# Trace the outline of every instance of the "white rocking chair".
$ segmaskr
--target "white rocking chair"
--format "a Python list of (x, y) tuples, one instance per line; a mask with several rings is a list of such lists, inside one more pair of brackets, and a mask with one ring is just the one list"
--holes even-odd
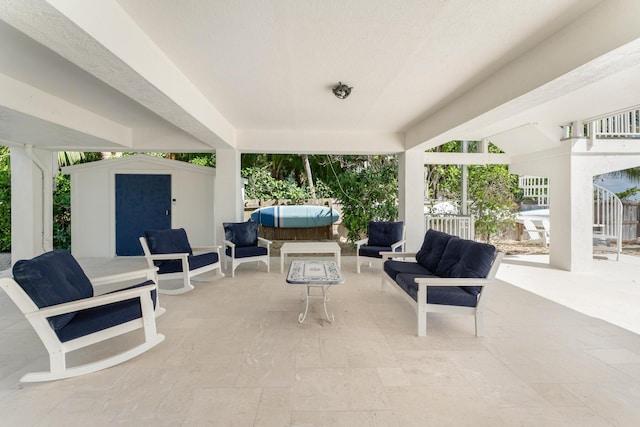
[[(164, 336), (156, 331), (155, 318), (164, 312), (157, 302), (156, 285), (153, 281), (155, 272), (152, 268), (98, 278), (90, 282), (71, 254), (63, 250), (55, 250), (29, 260), (18, 261), (14, 267), (14, 278), (0, 278), (0, 285), (27, 318), (49, 353), (50, 371), (28, 373), (21, 378), (21, 382), (32, 382), (56, 380), (95, 372), (126, 361), (147, 351), (164, 340)], [(144, 329), (144, 342), (126, 351), (89, 363), (73, 367), (67, 367), (66, 354), (127, 333), (137, 329)], [(134, 279), (144, 280), (141, 284), (98, 296), (93, 296), (93, 285), (97, 286), (129, 281)]]

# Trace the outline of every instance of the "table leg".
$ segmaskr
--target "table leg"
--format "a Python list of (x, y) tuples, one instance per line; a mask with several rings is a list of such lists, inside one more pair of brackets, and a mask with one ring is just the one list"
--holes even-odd
[(329, 316), (327, 309), (327, 301), (329, 301), (329, 291), (330, 285), (326, 286), (326, 290), (324, 286), (322, 287), (323, 291), (323, 299), (324, 309), (326, 317), (329, 322), (333, 323), (333, 322), (335, 318), (333, 313)]
[(304, 294), (305, 308), (304, 313), (300, 313), (298, 319), (299, 323), (303, 323), (307, 315), (309, 305), (310, 287), (311, 286), (306, 286), (306, 294)]
[[(300, 313), (298, 319), (299, 323), (303, 323), (307, 315), (309, 306), (309, 301), (310, 297), (322, 297), (325, 315), (328, 321), (332, 323), (334, 322), (335, 318), (334, 314), (328, 314), (327, 303), (329, 300), (329, 291), (330, 285), (325, 286), (319, 285), (306, 285), (306, 292), (302, 294), (302, 298), (305, 303), (305, 308), (303, 313)], [(323, 291), (321, 295), (311, 295), (311, 287), (319, 288)]]
[(284, 271), (284, 268), (286, 253), (283, 253), (282, 250), (280, 255), (281, 271), (281, 275)]

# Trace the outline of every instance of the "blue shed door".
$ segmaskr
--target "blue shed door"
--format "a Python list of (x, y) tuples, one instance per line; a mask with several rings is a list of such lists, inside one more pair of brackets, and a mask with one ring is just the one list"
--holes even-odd
[(116, 256), (127, 256), (144, 255), (139, 240), (145, 230), (171, 229), (171, 175), (137, 174), (115, 174), (115, 192)]

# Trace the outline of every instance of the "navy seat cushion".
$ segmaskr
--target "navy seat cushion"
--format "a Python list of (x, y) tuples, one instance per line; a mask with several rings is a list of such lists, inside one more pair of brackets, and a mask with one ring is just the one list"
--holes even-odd
[(238, 247), (242, 247), (257, 246), (258, 242), (258, 224), (254, 222), (248, 221), (249, 222), (237, 223), (222, 223), (225, 231), (225, 239), (234, 243)]
[(154, 230), (149, 230), (144, 232), (151, 254), (161, 254), (184, 253), (192, 254), (191, 246), (188, 240), (186, 232), (182, 227), (178, 229)]
[[(188, 256), (189, 268), (190, 271), (200, 268), (204, 266), (213, 264), (219, 262), (218, 253), (213, 252)], [(176, 260), (167, 260), (158, 265), (158, 273), (161, 274), (182, 272), (182, 261), (178, 259)]]
[[(66, 250), (59, 249), (54, 251), (48, 252), (29, 260), (19, 260), (13, 267), (14, 280), (19, 284), (39, 308), (45, 307), (92, 297), (94, 292), (90, 281), (72, 255)], [(51, 326), (54, 330), (59, 330), (69, 323), (78, 313), (73, 312), (52, 317), (48, 319)]]
[(417, 276), (432, 276), (435, 274), (428, 270), (421, 265), (417, 263), (413, 262), (407, 262), (395, 260), (386, 260), (383, 266), (384, 271), (395, 281), (398, 274), (413, 274)]
[[(75, 317), (62, 328), (55, 331), (59, 339), (64, 342), (112, 327), (141, 317), (142, 314), (139, 297), (114, 303), (79, 311)], [(157, 300), (156, 290), (152, 290), (151, 295), (154, 308)], [(155, 283), (152, 281), (145, 282), (125, 289), (129, 289)]]
[[(469, 240), (461, 239), (450, 240), (447, 245), (440, 262), (435, 272), (439, 277), (456, 278), (485, 278), (490, 270), (495, 254), (496, 250), (495, 246)], [(481, 290), (481, 286), (465, 286), (464, 289), (474, 295), (477, 295)]]
[[(267, 248), (260, 246), (252, 246), (248, 247), (235, 247), (235, 258), (243, 258), (267, 255)], [(226, 254), (231, 257), (231, 248), (227, 247), (226, 250)]]
[[(477, 296), (460, 287), (454, 286), (427, 286), (427, 303), (432, 304), (451, 305), (473, 307), (477, 306)], [(417, 302), (417, 297), (418, 285), (415, 281), (416, 278), (425, 276), (413, 274), (399, 274), (396, 279), (396, 283), (405, 290), (406, 293)]]
[(375, 222), (371, 221), (368, 226), (368, 245), (371, 246), (388, 247), (403, 239), (403, 222)]
[(421, 248), (416, 254), (416, 261), (430, 271), (436, 272), (441, 259), (446, 247), (450, 240), (455, 239), (459, 239), (459, 237), (431, 229), (426, 232)]
[[(359, 251), (359, 255), (368, 257), (381, 258), (380, 252), (392, 252), (391, 246), (372, 246), (368, 245), (360, 247)], [(395, 251), (400, 252), (402, 248), (397, 247)]]

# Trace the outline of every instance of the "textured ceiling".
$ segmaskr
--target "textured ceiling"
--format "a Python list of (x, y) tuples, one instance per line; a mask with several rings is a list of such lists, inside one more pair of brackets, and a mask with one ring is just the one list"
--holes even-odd
[[(135, 150), (201, 151), (212, 148), (237, 148), (244, 152), (397, 152), (416, 147), (426, 148), (451, 139), (481, 139), (536, 123), (545, 135), (560, 125), (640, 104), (633, 88), (640, 86), (640, 28), (633, 19), (640, 14), (640, 4), (633, 0), (102, 0), (94, 2), (75, 0), (0, 0), (0, 37), (3, 43), (0, 71), (5, 96), (0, 97), (0, 138), (35, 135), (56, 148), (118, 146)], [(330, 89), (340, 81), (355, 87), (350, 97), (342, 101), (333, 96)], [(503, 137), (504, 147), (521, 155), (538, 147)], [(29, 132), (22, 129), (32, 114)]]
[[(117, 0), (135, 21), (217, 107), (232, 125), (241, 129), (353, 129), (395, 131), (403, 130), (450, 99), (459, 95), (526, 49), (554, 33), (596, 2), (581, 0), (482, 0), (417, 1), (361, 0), (285, 1), (189, 0), (183, 1)], [(331, 96), (330, 87), (342, 81), (354, 87), (352, 94), (345, 102)]]

